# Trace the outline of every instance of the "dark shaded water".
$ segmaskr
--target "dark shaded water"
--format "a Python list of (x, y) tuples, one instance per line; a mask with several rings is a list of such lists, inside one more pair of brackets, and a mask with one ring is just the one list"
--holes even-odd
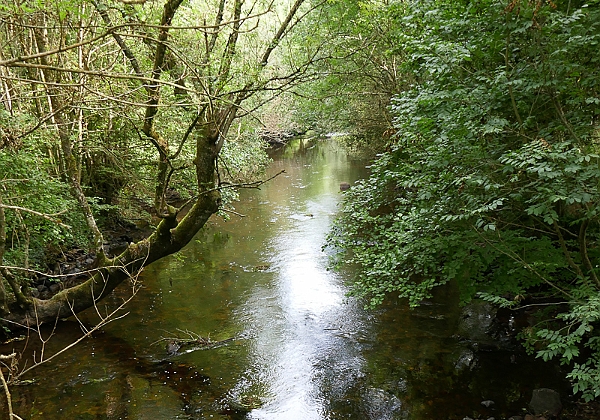
[[(339, 182), (352, 182), (365, 173), (364, 163), (350, 159), (333, 141), (298, 140), (276, 155), (270, 172), (287, 171), (259, 190), (243, 191), (237, 211), (247, 216), (225, 222), (215, 219), (182, 254), (155, 263), (142, 274), (143, 289), (128, 307), (130, 313), (53, 362), (36, 370), (37, 384), (13, 388), (15, 412), (24, 418), (39, 419), (324, 419), (461, 419), (466, 416), (498, 419), (521, 413), (535, 387), (562, 387), (553, 368), (509, 352), (473, 353), (455, 335), (458, 318), (457, 297), (451, 287), (439, 291), (435, 298), (413, 312), (401, 304), (391, 304), (375, 312), (367, 312), (347, 296), (345, 283), (353, 274), (327, 271), (327, 256), (320, 250), (340, 200)], [(222, 347), (169, 356), (161, 338), (182, 334), (188, 330), (215, 340), (237, 337)], [(45, 351), (49, 354), (77, 337), (80, 330), (76, 323), (62, 323)], [(495, 400), (495, 407), (488, 409), (480, 405), (482, 400)], [(83, 318), (92, 323), (94, 316), (91, 312)], [(122, 298), (117, 292), (111, 303)]]

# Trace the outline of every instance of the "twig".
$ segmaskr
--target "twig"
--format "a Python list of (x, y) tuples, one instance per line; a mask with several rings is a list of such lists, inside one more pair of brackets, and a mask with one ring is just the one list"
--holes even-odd
[(73, 342), (47, 358), (43, 359), (29, 367), (23, 370), (18, 375), (14, 376), (16, 380), (35, 368), (43, 364), (45, 364), (59, 356), (75, 346), (99, 329), (108, 324), (127, 315), (127, 313), (116, 317), (116, 313), (122, 310), (126, 304), (130, 302), (137, 293), (137, 289), (134, 289), (134, 293), (130, 297), (126, 299), (115, 309), (106, 316), (102, 318), (98, 324), (85, 332), (86, 333)]
[(563, 236), (560, 230), (560, 227), (555, 220), (553, 223), (556, 233), (558, 237), (561, 248), (566, 259), (569, 264), (582, 279), (587, 282), (585, 278), (584, 274), (579, 266), (575, 263), (570, 254)]
[(587, 242), (586, 238), (587, 230), (589, 223), (589, 219), (585, 219), (581, 225), (578, 239), (579, 245), (580, 254), (582, 258), (584, 265), (588, 270), (592, 279), (594, 280), (596, 287), (600, 287), (600, 280), (597, 275), (591, 262), (587, 250)]
[(475, 228), (474, 229), (485, 242), (501, 253), (507, 256), (516, 262), (522, 264), (524, 268), (525, 268), (534, 274), (544, 282), (560, 292), (564, 295), (571, 299), (574, 299), (572, 295), (555, 284), (547, 279), (536, 270), (529, 264), (515, 253), (513, 251), (512, 253), (501, 249), (484, 236), (482, 235), (480, 231)]
[(227, 188), (240, 188), (259, 189), (260, 186), (270, 181), (280, 175), (286, 173), (285, 169), (281, 171), (272, 176), (265, 180), (261, 180), (247, 183), (227, 184), (223, 184), (211, 189), (202, 192), (202, 194), (207, 194), (214, 191), (221, 190)]
[(71, 229), (71, 226), (67, 225), (63, 223), (59, 220), (53, 217), (63, 214), (67, 212), (67, 209), (60, 212), (52, 214), (47, 214), (38, 212), (34, 210), (18, 206), (14, 206), (10, 205), (0, 204), (0, 207), (7, 209), (17, 210), (27, 212), (38, 216), (57, 224), (67, 229)]
[(8, 355), (4, 355), (0, 354), (0, 359), (1, 361), (8, 360), (12, 360), (15, 356), (16, 358), (16, 353), (12, 352), (14, 353)]
[[(18, 418), (18, 416), (15, 416), (13, 412), (11, 395), (6, 381), (3, 373), (0, 368), (0, 379), (2, 383), (7, 402), (9, 414), (9, 419)], [(17, 354), (13, 353), (9, 355), (0, 355), (0, 360), (6, 360), (13, 359)]]
[(223, 208), (220, 208), (219, 211), (223, 211), (224, 212), (233, 214), (243, 218), (244, 217), (246, 217), (246, 215), (239, 213), (235, 211)]
[[(154, 345), (166, 341), (167, 343), (167, 350), (170, 356), (174, 356), (190, 352), (201, 349), (213, 349), (240, 338), (240, 336), (231, 337), (224, 340), (216, 341), (212, 341), (209, 336), (203, 337), (193, 331), (177, 329), (177, 331), (188, 336), (187, 338), (183, 338), (175, 336), (173, 337), (162, 337), (151, 344)], [(180, 349), (185, 346), (189, 346), (190, 347), (180, 352)], [(164, 331), (170, 334), (170, 332)]]
[[(13, 271), (23, 271), (31, 274), (35, 274), (39, 276), (43, 276), (51, 278), (64, 278), (83, 275), (86, 274), (93, 274), (98, 272), (102, 272), (111, 269), (125, 269), (125, 266), (121, 265), (108, 265), (95, 268), (87, 270), (79, 271), (75, 273), (67, 274), (52, 274), (39, 271), (22, 267), (14, 266), (10, 266), (0, 265), (0, 269), (5, 269)], [(132, 261), (127, 265), (132, 265), (147, 258), (146, 256), (144, 259), (140, 258)]]

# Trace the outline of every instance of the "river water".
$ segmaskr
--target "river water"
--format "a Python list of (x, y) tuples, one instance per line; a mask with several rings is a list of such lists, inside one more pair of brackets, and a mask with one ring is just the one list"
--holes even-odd
[[(141, 276), (142, 289), (126, 309), (129, 313), (54, 361), (35, 370), (36, 383), (13, 388), (14, 409), (21, 417), (31, 419), (258, 419), (297, 420), (356, 419), (461, 419), (467, 416), (498, 419), (521, 413), (535, 387), (562, 388), (556, 370), (515, 352), (475, 352), (455, 335), (459, 314), (456, 291), (449, 285), (417, 310), (410, 311), (401, 303), (393, 302), (376, 311), (363, 311), (361, 304), (346, 296), (352, 271), (328, 271), (328, 257), (321, 249), (340, 200), (339, 182), (352, 182), (366, 174), (365, 162), (352, 158), (332, 140), (294, 140), (288, 147), (275, 153), (269, 174), (286, 171), (259, 189), (244, 190), (235, 210), (245, 217), (232, 216), (227, 222), (215, 217), (190, 245), (179, 254), (152, 264)], [(222, 346), (170, 355), (166, 347), (168, 337), (181, 337), (194, 333), (215, 341), (235, 338)], [(44, 351), (50, 354), (76, 338), (81, 326), (72, 321), (60, 323)], [(127, 295), (122, 290), (108, 300), (109, 307)], [(93, 312), (81, 316), (84, 322), (93, 322)], [(39, 358), (41, 347), (36, 343), (29, 345)], [(480, 402), (494, 400), (493, 406), (486, 408)]]

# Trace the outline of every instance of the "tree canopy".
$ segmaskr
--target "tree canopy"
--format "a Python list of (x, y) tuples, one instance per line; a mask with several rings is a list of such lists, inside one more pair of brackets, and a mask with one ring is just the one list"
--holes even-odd
[(389, 295), (406, 298), (413, 307), (429, 296), (435, 287), (452, 281), (458, 285), (464, 303), (478, 296), (503, 306), (515, 307), (526, 298), (537, 297), (557, 304), (559, 323), (543, 322), (523, 333), (543, 359), (557, 358), (572, 365), (573, 388), (589, 400), (600, 395), (600, 347), (595, 327), (600, 315), (600, 282), (598, 277), (600, 180), (598, 145), (598, 118), (600, 111), (597, 44), (600, 39), (599, 2), (512, 1), (507, 2), (477, 1), (379, 2), (379, 14), (394, 19), (393, 41), (385, 53), (400, 61), (398, 87), (390, 103), (395, 135), (371, 167), (372, 175), (349, 191), (330, 244), (346, 251), (339, 254), (339, 261), (359, 265), (362, 274), (353, 285), (353, 294), (367, 299), (368, 306), (377, 306)]

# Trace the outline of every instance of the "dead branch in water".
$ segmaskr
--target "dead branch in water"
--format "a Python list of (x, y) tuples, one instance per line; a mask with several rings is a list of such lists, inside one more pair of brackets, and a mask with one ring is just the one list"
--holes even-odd
[[(169, 356), (173, 356), (191, 352), (196, 350), (205, 349), (212, 349), (226, 344), (239, 338), (240, 337), (231, 337), (224, 340), (212, 341), (209, 336), (204, 337), (192, 331), (177, 329), (178, 332), (185, 337), (173, 335), (169, 337), (162, 337), (151, 345), (166, 342), (166, 349)], [(167, 331), (166, 331), (168, 334), (173, 334)]]

